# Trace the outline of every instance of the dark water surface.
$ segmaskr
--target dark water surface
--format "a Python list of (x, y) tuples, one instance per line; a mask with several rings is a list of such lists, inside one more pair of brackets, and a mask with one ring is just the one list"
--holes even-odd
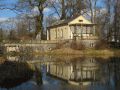
[[(42, 72), (43, 76), (43, 85), (40, 86), (36, 85), (36, 83), (32, 81), (29, 81), (11, 89), (8, 90), (12, 90), (120, 90), (120, 58), (116, 57), (106, 58), (85, 57), (71, 56), (38, 56), (34, 57), (30, 56), (29, 57), (27, 56), (25, 57), (19, 56), (17, 57), (7, 57), (9, 60), (24, 61), (28, 60), (33, 62), (33, 63), (37, 65)], [(0, 90), (7, 90), (2, 88)], [(71, 83), (73, 84), (70, 84)]]

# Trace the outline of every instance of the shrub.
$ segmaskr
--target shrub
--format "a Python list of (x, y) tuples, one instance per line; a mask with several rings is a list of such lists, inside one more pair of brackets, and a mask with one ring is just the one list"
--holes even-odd
[(59, 49), (62, 48), (63, 44), (59, 42), (58, 44), (57, 42), (55, 49)]
[(74, 41), (70, 43), (72, 44), (69, 46), (73, 49), (78, 50), (84, 50), (85, 49), (85, 45), (83, 43)]
[(100, 41), (96, 43), (95, 48), (96, 49), (108, 49), (109, 47), (109, 43), (108, 45), (107, 41), (103, 40), (100, 40)]
[(56, 45), (55, 49), (59, 49), (67, 47), (70, 47), (66, 44), (69, 44), (69, 41), (67, 40), (64, 41), (60, 40)]

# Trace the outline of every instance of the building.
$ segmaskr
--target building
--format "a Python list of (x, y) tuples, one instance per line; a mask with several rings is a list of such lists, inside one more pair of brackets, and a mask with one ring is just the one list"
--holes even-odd
[(89, 42), (89, 45), (93, 44), (97, 39), (98, 41), (98, 37), (96, 36), (95, 25), (96, 24), (94, 24), (88, 20), (84, 17), (82, 16), (78, 16), (78, 17), (68, 20), (62, 20), (58, 21), (52, 25), (47, 28), (47, 40), (74, 40), (81, 41), (86, 43), (87, 41), (87, 45)]
[(84, 83), (85, 82), (94, 82), (98, 80), (100, 80), (100, 74), (101, 76), (100, 70), (100, 66), (99, 68), (100, 64), (93, 58), (84, 58), (86, 59), (82, 59), (80, 62), (80, 60), (73, 62), (69, 63), (71, 62), (65, 62), (67, 63), (63, 62), (56, 63), (56, 62), (51, 64), (47, 69), (48, 72), (47, 73), (51, 75), (59, 78), (62, 79), (69, 81), (72, 81), (80, 83), (80, 82)]

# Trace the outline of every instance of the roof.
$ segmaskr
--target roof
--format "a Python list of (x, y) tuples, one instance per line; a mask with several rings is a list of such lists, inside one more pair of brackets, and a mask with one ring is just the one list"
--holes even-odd
[(85, 25), (93, 25), (93, 23), (92, 22), (88, 20), (84, 17), (81, 15), (80, 16), (73, 18), (65, 20), (59, 20), (51, 25), (52, 26), (47, 27), (50, 28), (55, 27), (56, 26), (65, 25), (69, 24), (67, 25), (82, 25), (80, 24)]
[(70, 19), (66, 20), (59, 20), (54, 23), (51, 23), (53, 24), (48, 27), (51, 27), (62, 25), (65, 25), (69, 23), (69, 22), (73, 20), (74, 19)]
[(68, 23), (70, 24), (68, 25), (74, 25), (79, 24), (82, 25), (80, 24), (85, 25), (89, 25), (93, 24), (93, 23), (84, 17), (83, 16), (79, 16)]

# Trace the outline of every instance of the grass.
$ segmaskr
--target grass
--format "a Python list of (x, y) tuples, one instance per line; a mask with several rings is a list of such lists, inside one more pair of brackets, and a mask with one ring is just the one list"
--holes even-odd
[(97, 56), (99, 57), (104, 56), (102, 57), (106, 56), (107, 57), (120, 56), (120, 50), (114, 49), (108, 49), (100, 50), (90, 49), (80, 50), (76, 50), (69, 48), (61, 48), (63, 49), (58, 49), (46, 52), (33, 52), (34, 55), (73, 55), (86, 56), (95, 56), (96, 57)]

